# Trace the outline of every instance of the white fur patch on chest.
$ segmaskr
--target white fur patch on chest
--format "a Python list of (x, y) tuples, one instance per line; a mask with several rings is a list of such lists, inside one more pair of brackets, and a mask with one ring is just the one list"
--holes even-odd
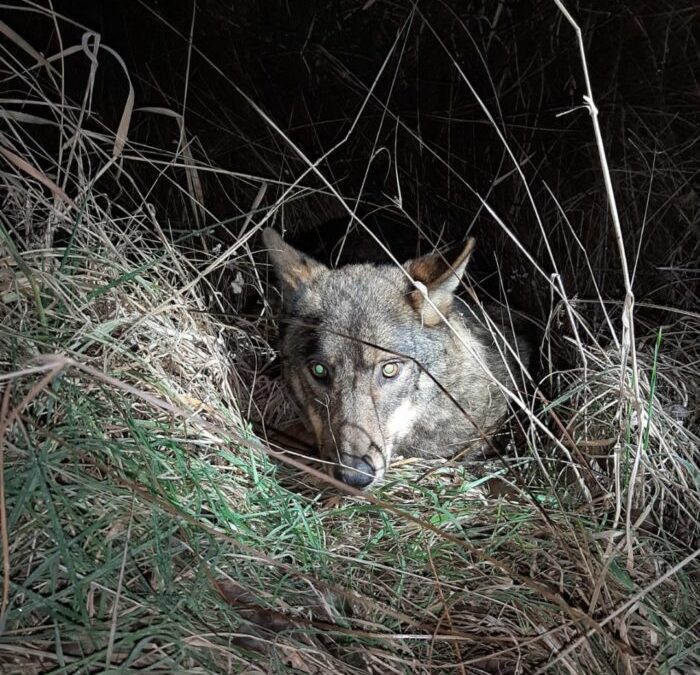
[(411, 431), (419, 415), (419, 409), (409, 400), (404, 400), (398, 407), (389, 417), (384, 427), (384, 433), (385, 437), (392, 445), (406, 437)]

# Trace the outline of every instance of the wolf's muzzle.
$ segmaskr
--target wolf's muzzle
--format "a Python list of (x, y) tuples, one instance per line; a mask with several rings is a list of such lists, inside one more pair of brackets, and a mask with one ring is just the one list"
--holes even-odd
[(363, 458), (344, 455), (342, 459), (343, 464), (334, 466), (334, 474), (336, 478), (353, 487), (362, 489), (368, 486), (374, 481), (376, 473), (374, 467)]

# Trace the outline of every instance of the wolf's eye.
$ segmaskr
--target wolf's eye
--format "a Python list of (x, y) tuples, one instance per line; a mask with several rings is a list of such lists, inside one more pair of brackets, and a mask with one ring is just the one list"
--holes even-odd
[(399, 372), (400, 368), (398, 363), (394, 362), (385, 363), (382, 367), (382, 374), (384, 377), (389, 379), (397, 376)]
[(309, 366), (311, 372), (314, 377), (318, 379), (326, 379), (329, 374), (328, 368), (323, 364), (317, 361), (312, 361)]

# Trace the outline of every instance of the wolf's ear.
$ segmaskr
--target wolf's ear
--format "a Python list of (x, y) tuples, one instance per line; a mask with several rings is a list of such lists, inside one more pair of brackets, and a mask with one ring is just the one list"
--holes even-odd
[(265, 246), (282, 291), (293, 292), (297, 291), (302, 285), (307, 284), (321, 271), (326, 268), (321, 264), (315, 261), (285, 242), (277, 232), (270, 228), (265, 228), (262, 233)]
[(412, 290), (409, 297), (414, 310), (421, 315), (423, 323), (430, 326), (437, 325), (441, 320), (440, 315), (447, 316), (451, 310), (454, 294), (466, 269), (467, 265), (475, 244), (475, 238), (469, 237), (465, 242), (455, 245), (442, 254), (436, 253), (424, 256), (407, 262), (405, 267), (412, 279), (424, 286), (428, 297), (440, 314), (425, 300), (423, 293), (420, 289)]

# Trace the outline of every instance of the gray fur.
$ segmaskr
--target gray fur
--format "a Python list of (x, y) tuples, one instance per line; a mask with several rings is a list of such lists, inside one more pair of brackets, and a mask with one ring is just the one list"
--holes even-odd
[[(263, 235), (283, 298), (280, 322), (280, 346), (284, 378), (307, 426), (315, 433), (321, 458), (334, 464), (335, 475), (350, 484), (365, 487), (382, 478), (393, 456), (445, 457), (456, 453), (475, 440), (492, 430), (507, 412), (506, 401), (484, 365), (496, 379), (513, 388), (511, 375), (521, 372), (510, 355), (504, 363), (505, 340), (493, 337), (461, 299), (452, 297), (469, 258), (473, 240), (442, 256), (436, 254), (405, 263), (409, 276), (393, 265), (352, 264), (333, 271), (286, 244), (274, 230), (266, 229)], [(522, 338), (507, 338), (527, 366), (531, 350)], [(313, 370), (319, 363), (329, 368), (328, 378), (314, 377)], [(385, 363), (398, 363), (398, 376), (386, 377), (394, 368)], [(417, 279), (432, 303), (411, 282)], [(434, 310), (449, 318), (454, 333)]]

